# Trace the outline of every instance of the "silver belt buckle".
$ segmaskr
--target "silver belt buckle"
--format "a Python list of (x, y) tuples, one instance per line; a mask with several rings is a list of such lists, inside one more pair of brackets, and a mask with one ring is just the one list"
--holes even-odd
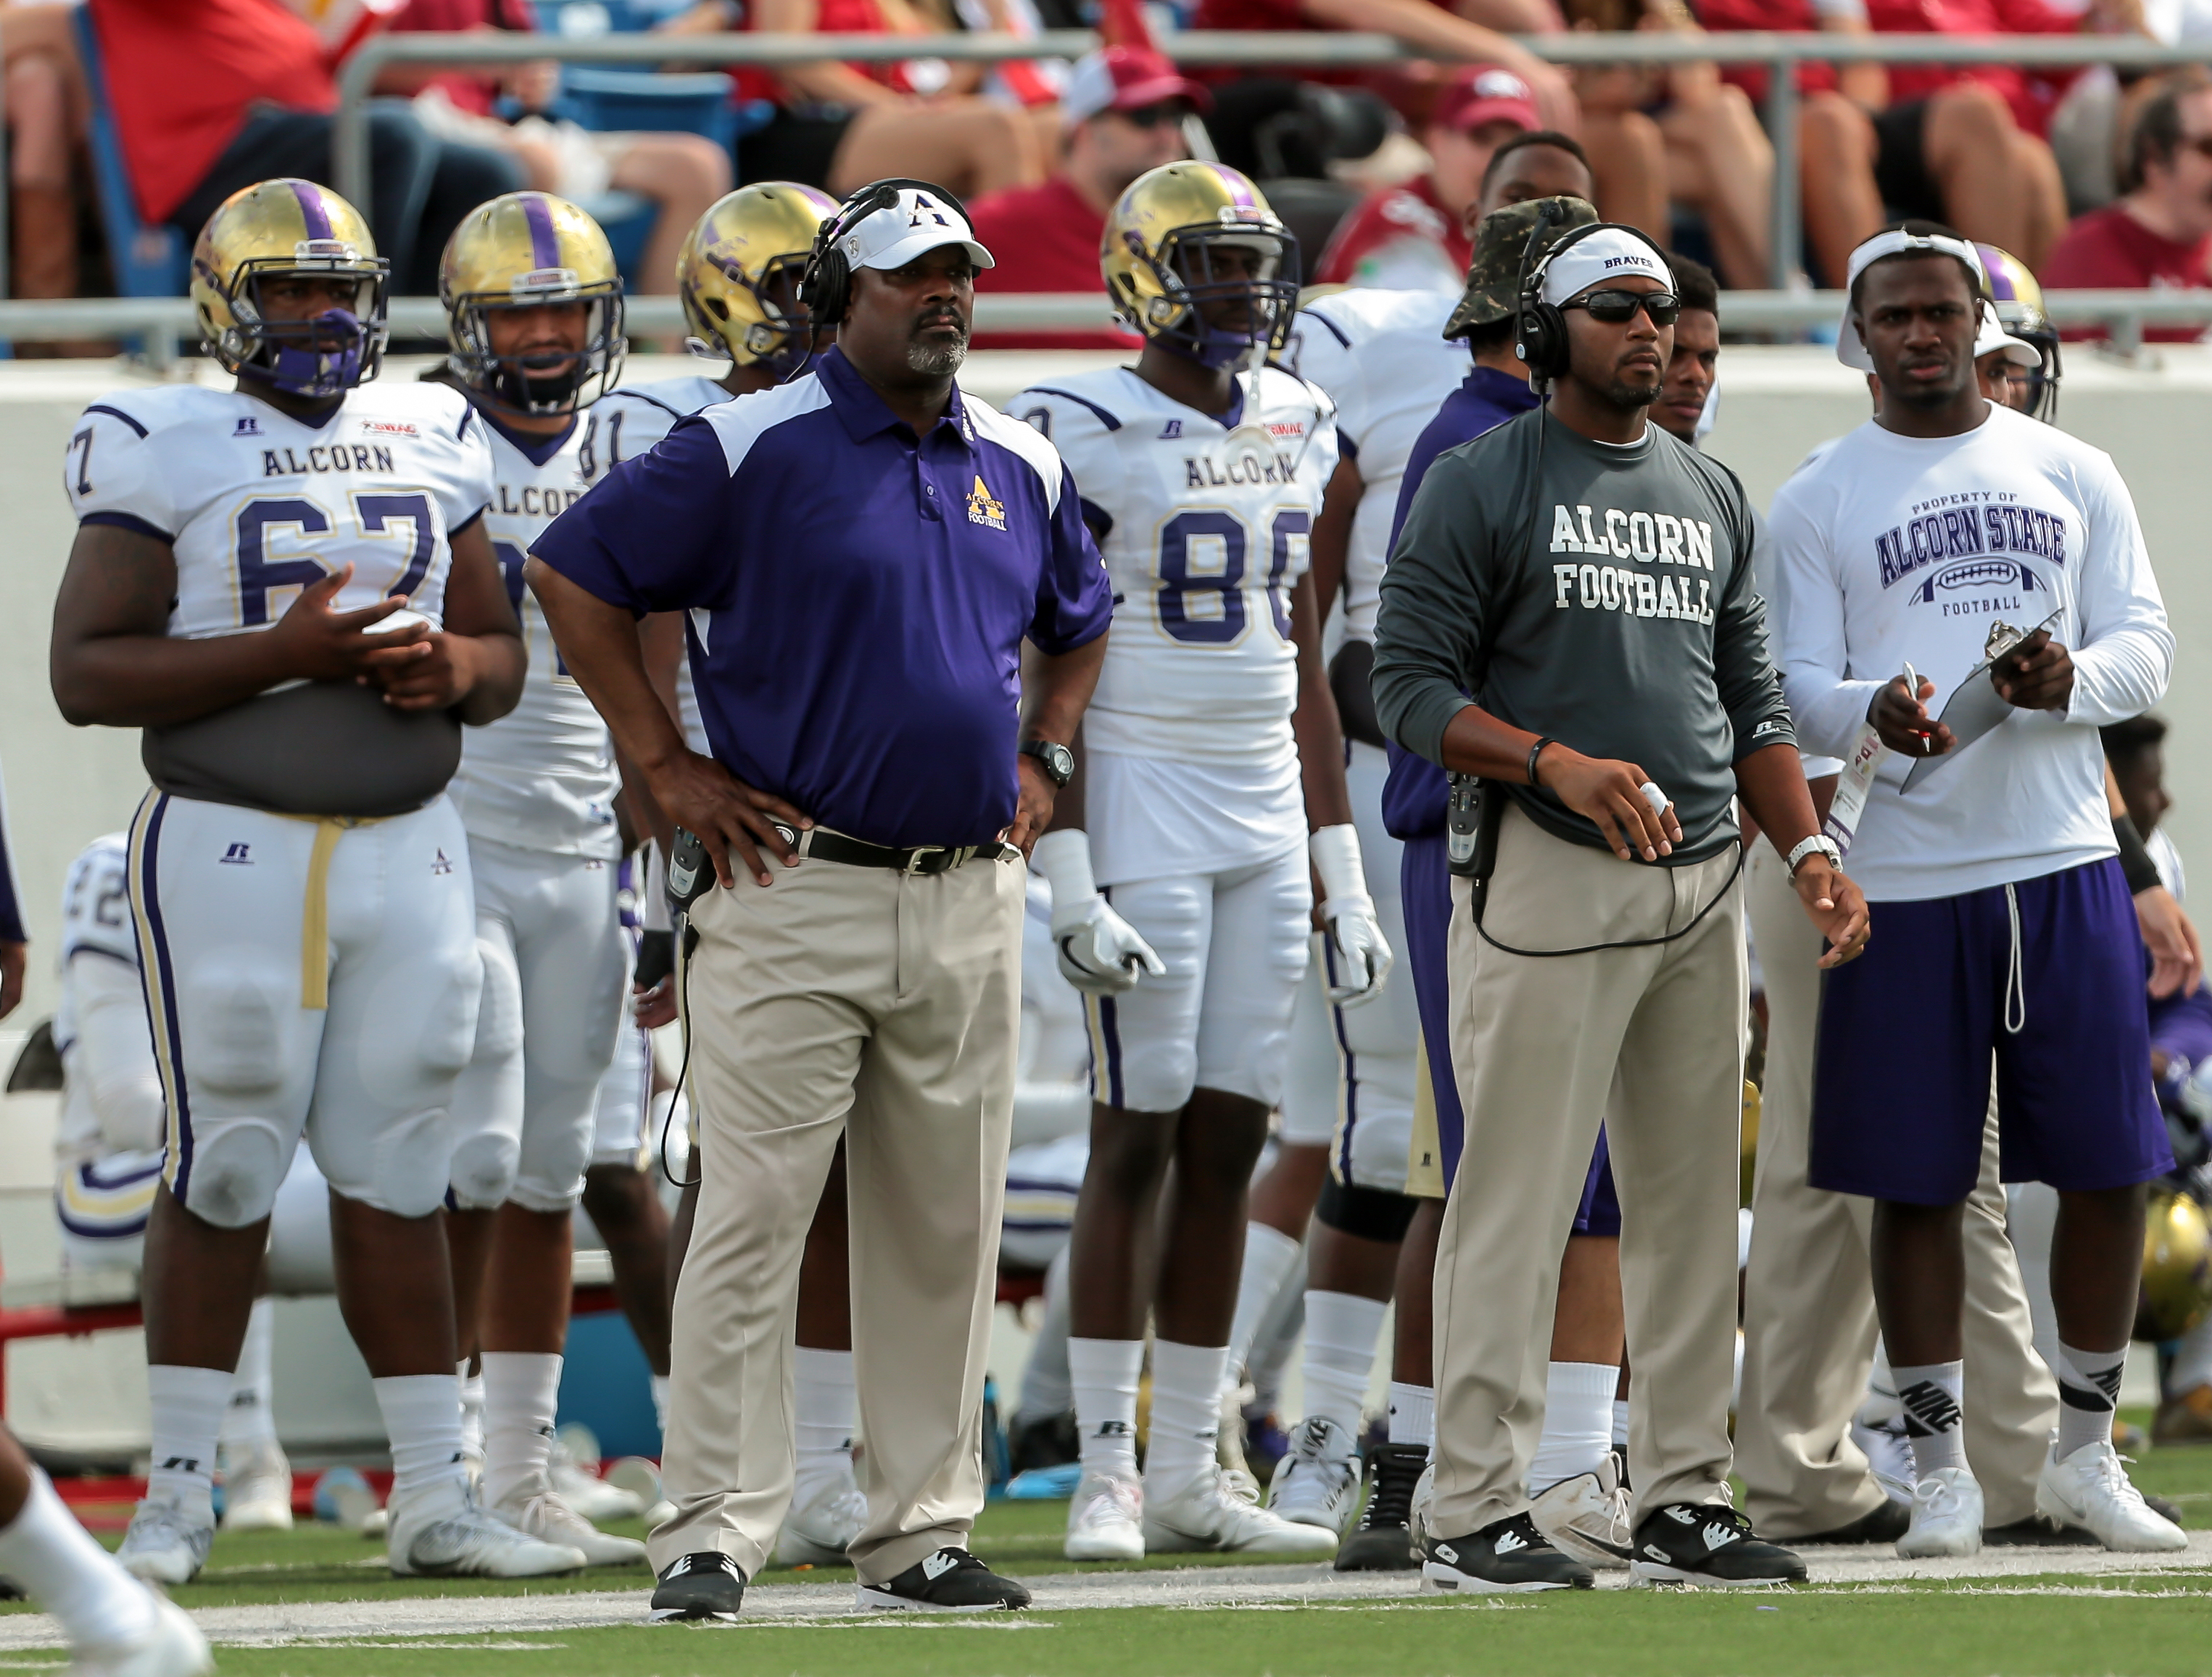
[(910, 850), (907, 862), (902, 872), (908, 877), (916, 877), (921, 873), (925, 858), (948, 854), (948, 847), (917, 847)]

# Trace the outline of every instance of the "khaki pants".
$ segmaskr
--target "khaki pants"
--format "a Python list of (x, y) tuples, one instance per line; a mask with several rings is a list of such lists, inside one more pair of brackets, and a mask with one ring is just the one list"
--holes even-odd
[[(1821, 941), (1791, 889), (1782, 859), (1762, 842), (1749, 865), (1748, 908), (1766, 985), (1768, 1043), (1754, 1192), (1753, 1241), (1745, 1281), (1745, 1352), (1736, 1437), (1738, 1467), (1747, 1486), (1746, 1510), (1765, 1534), (1779, 1540), (1818, 1535), (1843, 1528), (1878, 1508), (1884, 1496), (1848, 1431), (1864, 1395), (1877, 1331), (1869, 1263), (1873, 1200), (1811, 1188), (1807, 1179)], [(2005, 1199), (1997, 1182), (1994, 1109), (1978, 1184), (1966, 1208), (1965, 1443), (1991, 1528), (2028, 1518), (2057, 1402), (2055, 1382), (2033, 1351), (2018, 1264), (2005, 1233)]]
[(1548, 836), (1511, 805), (1503, 824), (1485, 927), (1498, 940), (1533, 951), (1663, 935), (1715, 904), (1689, 933), (1664, 945), (1544, 959), (1508, 955), (1481, 941), (1468, 910), (1468, 882), (1456, 879), (1449, 951), (1453, 1061), (1466, 1110), (1467, 1141), (1446, 1206), (1436, 1272), (1437, 1480), (1431, 1530), (1455, 1536), (1527, 1509), (1527, 1468), (1540, 1432), (1559, 1270), (1601, 1122), (1606, 1122), (1623, 1216), (1621, 1267), (1632, 1381), (1630, 1450), (1641, 1512), (1666, 1503), (1724, 1501), (1731, 1457), (1727, 1423), (1733, 1372), (1743, 1017), (1747, 992), (1740, 884), (1729, 883), (1735, 852), (1679, 869), (1644, 866)]
[(978, 1439), (1015, 1076), (1024, 868), (981, 860), (931, 878), (812, 860), (777, 873), (773, 886), (711, 890), (694, 911), (701, 938), (685, 979), (703, 1172), (693, 1234), (674, 1303), (672, 1401), (663, 1486), (679, 1511), (650, 1540), (657, 1571), (684, 1553), (720, 1550), (753, 1577), (769, 1557), (792, 1494), (794, 1469), (792, 1362), (798, 1273), (805, 1237), (841, 1133), (847, 1139), (855, 1365), (869, 1519), (849, 1551), (863, 1581), (884, 1583), (945, 1544), (963, 1544), (985, 1498)]

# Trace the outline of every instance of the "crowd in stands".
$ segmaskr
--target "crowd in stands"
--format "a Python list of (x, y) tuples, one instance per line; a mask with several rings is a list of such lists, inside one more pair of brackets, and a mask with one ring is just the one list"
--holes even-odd
[[(1766, 70), (1709, 62), (1553, 67), (1510, 37), (1564, 30), (1689, 35), (1739, 30), (1893, 33), (2142, 34), (2172, 43), (2212, 33), (2212, 8), (2160, 0), (1173, 0), (1149, 7), (1153, 21), (1214, 30), (1382, 30), (1431, 57), (1376, 70), (1181, 73), (1153, 47), (1136, 1), (987, 0), (25, 0), (0, 3), (10, 191), (9, 295), (47, 299), (117, 290), (92, 201), (88, 143), (97, 122), (112, 126), (139, 223), (191, 236), (231, 190), (278, 173), (330, 181), (337, 67), (375, 30), (570, 33), (616, 22), (688, 35), (737, 29), (912, 36), (910, 59), (732, 69), (710, 123), (690, 106), (664, 130), (606, 131), (569, 100), (571, 71), (552, 56), (514, 65), (386, 64), (368, 114), (374, 185), (367, 211), (399, 293), (429, 294), (443, 241), (468, 208), (504, 191), (538, 186), (592, 207), (624, 203), (642, 229), (623, 259), (633, 290), (669, 292), (681, 232), (734, 182), (793, 178), (841, 193), (872, 177), (920, 174), (970, 197), (978, 232), (1002, 255), (984, 290), (1094, 289), (1097, 234), (1114, 197), (1144, 170), (1179, 156), (1212, 155), (1259, 178), (1302, 238), (1307, 282), (1452, 290), (1466, 269), (1469, 204), (1495, 153), (1538, 135), (1589, 169), (1606, 218), (1672, 231), (1735, 289), (1770, 283), (1774, 149), (1762, 124)], [(2196, 287), (2212, 282), (2212, 72), (1808, 64), (1799, 66), (1802, 269), (1814, 285), (1838, 284), (1847, 251), (1898, 216), (1935, 217), (2020, 255), (2048, 287)], [(985, 66), (929, 55), (945, 32), (1087, 27), (1123, 44), (1075, 65), (1049, 58)], [(1106, 330), (989, 335), (997, 346), (1090, 347), (1124, 341)]]

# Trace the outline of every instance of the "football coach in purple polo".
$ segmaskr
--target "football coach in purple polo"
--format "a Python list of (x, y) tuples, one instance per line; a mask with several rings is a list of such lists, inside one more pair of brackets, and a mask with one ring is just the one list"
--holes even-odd
[[(526, 572), (569, 667), (670, 819), (702, 841), (718, 880), (690, 911), (698, 941), (683, 978), (704, 1177), (674, 1310), (673, 1380), (663, 1482), (678, 1512), (652, 1534), (656, 1619), (730, 1619), (775, 1540), (793, 1486), (791, 1358), (798, 1274), (805, 1238), (841, 1134), (848, 1150), (854, 1358), (870, 1514), (849, 1551), (866, 1607), (1023, 1607), (1028, 1592), (986, 1568), (964, 1546), (985, 1496), (978, 1431), (1015, 1076), (1026, 854), (1073, 768), (1069, 748), (1103, 662), (1112, 595), (1066, 468), (1045, 438), (957, 390), (978, 269), (992, 265), (955, 198), (922, 182), (863, 187), (823, 228), (800, 301), (837, 340), (795, 379), (684, 419), (653, 452), (622, 465), (541, 537)], [(647, 678), (635, 619), (682, 611), (711, 757), (691, 752)]]

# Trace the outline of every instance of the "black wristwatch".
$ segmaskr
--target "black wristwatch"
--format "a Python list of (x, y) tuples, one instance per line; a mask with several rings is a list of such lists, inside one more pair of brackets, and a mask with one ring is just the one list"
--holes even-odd
[(1020, 754), (1036, 759), (1057, 787), (1062, 789), (1068, 786), (1074, 774), (1075, 760), (1072, 750), (1066, 744), (1043, 740), (1030, 740), (1021, 744), (1018, 749)]

